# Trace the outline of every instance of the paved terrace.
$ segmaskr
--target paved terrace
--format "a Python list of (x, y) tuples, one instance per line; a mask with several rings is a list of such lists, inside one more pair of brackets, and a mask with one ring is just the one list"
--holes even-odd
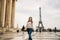
[[(60, 40), (60, 32), (55, 33), (53, 32), (40, 32), (42, 33), (38, 32), (33, 32), (32, 35), (32, 39), (35, 40)], [(8, 32), (2, 35), (0, 35), (0, 40), (28, 40), (28, 36), (27, 32), (25, 32), (13, 33)]]

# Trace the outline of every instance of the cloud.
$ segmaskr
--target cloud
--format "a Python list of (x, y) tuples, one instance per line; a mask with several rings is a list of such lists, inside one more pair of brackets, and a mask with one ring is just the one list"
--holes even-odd
[(48, 0), (48, 5), (49, 5), (54, 8), (60, 9), (60, 0)]

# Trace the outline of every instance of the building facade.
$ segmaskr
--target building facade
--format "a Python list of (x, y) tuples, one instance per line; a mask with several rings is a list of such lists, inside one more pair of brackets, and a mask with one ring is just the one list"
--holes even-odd
[(0, 0), (0, 28), (5, 28), (9, 27), (10, 28), (14, 28), (14, 22), (15, 10), (15, 4), (16, 0)]

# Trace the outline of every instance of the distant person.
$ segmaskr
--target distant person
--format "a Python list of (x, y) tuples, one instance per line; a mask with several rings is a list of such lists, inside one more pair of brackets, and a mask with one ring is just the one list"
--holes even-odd
[(29, 39), (27, 40), (32, 40), (31, 33), (32, 35), (33, 28), (33, 24), (32, 17), (29, 17), (26, 27), (29, 37)]
[(21, 30), (24, 31), (25, 31), (24, 28), (25, 30), (24, 24)]
[(17, 30), (17, 34), (19, 31), (20, 30)]
[(57, 29), (55, 26), (54, 31), (56, 34)]
[(19, 32), (18, 25), (17, 23), (17, 34)]

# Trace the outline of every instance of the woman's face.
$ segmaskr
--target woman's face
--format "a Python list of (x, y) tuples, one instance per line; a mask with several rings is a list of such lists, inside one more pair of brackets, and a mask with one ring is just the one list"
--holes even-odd
[(32, 21), (32, 17), (29, 17), (29, 18), (28, 22), (32, 22), (30, 23), (34, 22)]
[(32, 21), (32, 18), (30, 16), (29, 20)]

